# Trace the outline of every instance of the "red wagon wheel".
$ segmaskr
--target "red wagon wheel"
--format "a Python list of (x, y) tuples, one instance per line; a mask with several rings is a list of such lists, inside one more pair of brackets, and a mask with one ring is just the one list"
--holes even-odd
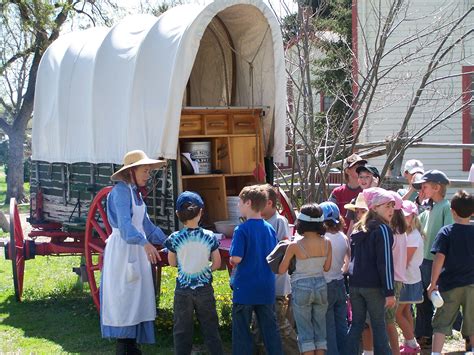
[(103, 259), (106, 240), (112, 231), (107, 218), (106, 207), (106, 200), (107, 196), (112, 189), (112, 187), (108, 186), (99, 191), (93, 200), (90, 206), (86, 223), (85, 238), (85, 248), (86, 268), (91, 294), (95, 305), (98, 311), (100, 311), (100, 298), (98, 282), (100, 281), (100, 272), (103, 266)]
[(296, 215), (291, 203), (290, 199), (288, 197), (281, 187), (278, 187), (279, 198), (278, 211), (279, 213), (287, 218), (289, 224), (295, 224), (296, 219)]
[(13, 279), (16, 300), (20, 302), (22, 297), (23, 289), (24, 270), (25, 262), (24, 239), (17, 203), (15, 198), (10, 198), (10, 242), (8, 247), (9, 257), (12, 261)]

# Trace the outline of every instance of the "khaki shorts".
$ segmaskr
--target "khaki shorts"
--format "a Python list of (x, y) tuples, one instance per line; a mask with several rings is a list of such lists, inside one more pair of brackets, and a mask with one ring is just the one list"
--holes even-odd
[(401, 289), (402, 289), (403, 283), (399, 281), (395, 281), (394, 284), (394, 292), (395, 300), (396, 302), (395, 307), (385, 309), (385, 322), (386, 324), (390, 324), (395, 323), (395, 315), (397, 307), (398, 307)]
[(433, 332), (441, 333), (447, 335), (452, 335), (452, 326), (456, 319), (458, 311), (462, 307), (463, 320), (462, 327), (462, 334), (470, 336), (474, 336), (474, 284), (471, 285), (460, 287), (448, 291), (440, 292), (445, 304), (441, 307), (436, 309), (432, 324), (433, 326)]

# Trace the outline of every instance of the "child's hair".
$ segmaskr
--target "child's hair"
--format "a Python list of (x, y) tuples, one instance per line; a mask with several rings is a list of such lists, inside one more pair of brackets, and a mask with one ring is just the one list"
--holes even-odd
[(373, 226), (382, 224), (386, 224), (386, 221), (385, 221), (380, 217), (378, 213), (371, 209), (365, 214), (364, 214), (360, 221), (357, 222), (354, 226), (354, 231), (362, 231), (366, 232), (370, 229), (369, 228)]
[(474, 199), (473, 195), (464, 190), (460, 190), (456, 192), (451, 201), (451, 209), (455, 211), (458, 216), (462, 218), (467, 218), (474, 214)]
[(412, 218), (410, 223), (408, 224), (407, 222), (407, 228), (406, 232), (409, 233), (410, 233), (415, 230), (418, 230), (423, 236), (423, 231), (419, 217), (415, 214), (412, 214)]
[[(296, 229), (298, 234), (302, 235), (306, 232), (315, 232), (321, 235), (323, 235), (327, 232), (323, 222), (309, 222), (298, 219), (296, 221)], [(314, 218), (318, 218), (323, 216), (323, 210), (315, 203), (310, 204), (306, 204), (301, 207), (300, 212), (305, 215)]]
[(430, 184), (433, 186), (439, 186), (439, 191), (440, 195), (444, 198), (446, 196), (447, 190), (447, 185), (438, 183), (432, 181), (428, 181), (425, 183)]
[(336, 233), (343, 230), (345, 226), (345, 224), (343, 219), (340, 215), (338, 219), (339, 223), (336, 223), (336, 222), (332, 220), (328, 220), (324, 221), (324, 225), (328, 232), (335, 233)]
[(182, 209), (176, 212), (179, 220), (183, 223), (194, 218), (198, 215), (201, 210), (201, 207), (197, 206), (197, 205), (190, 202), (185, 202)]
[(272, 202), (272, 207), (275, 208), (276, 208), (277, 204), (278, 195), (275, 187), (269, 184), (264, 184), (263, 187), (267, 193), (268, 195), (268, 200)]
[(407, 225), (406, 220), (402, 211), (403, 210), (394, 210), (394, 213), (392, 218), (390, 222), (390, 226), (394, 233), (397, 234), (402, 234), (406, 232), (407, 230)]
[(253, 185), (251, 186), (247, 186), (242, 189), (238, 197), (244, 202), (251, 201), (251, 209), (256, 212), (261, 212), (265, 207), (268, 199), (266, 189), (260, 185)]

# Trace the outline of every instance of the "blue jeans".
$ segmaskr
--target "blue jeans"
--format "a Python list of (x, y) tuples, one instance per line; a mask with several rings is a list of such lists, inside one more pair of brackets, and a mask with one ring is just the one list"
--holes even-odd
[(346, 338), (348, 329), (347, 316), (347, 308), (345, 287), (343, 278), (340, 280), (334, 280), (328, 283), (327, 284), (327, 289), (328, 307), (326, 315), (327, 350), (327, 355), (342, 355), (346, 354)]
[(423, 288), (423, 295), (424, 299), (423, 302), (416, 305), (416, 311), (415, 334), (416, 337), (432, 337), (432, 320), (434, 311), (433, 306), (427, 294), (426, 290), (430, 283), (432, 266), (432, 261), (424, 258), (420, 268), (421, 273)]
[(327, 346), (326, 337), (326, 314), (328, 306), (327, 291), (326, 283), (324, 277), (311, 277), (298, 280), (291, 283), (292, 289), (292, 300), (293, 312), (297, 328), (299, 349), (301, 353), (318, 349), (322, 349), (326, 350)]
[(281, 355), (283, 354), (280, 336), (278, 328), (273, 304), (256, 305), (236, 304), (234, 303), (232, 307), (232, 354), (254, 354), (253, 341), (250, 328), (252, 317), (252, 312), (255, 312), (267, 354), (272, 355)]
[(185, 355), (190, 354), (192, 350), (194, 325), (193, 318), (195, 312), (200, 325), (201, 331), (204, 337), (204, 341), (210, 353), (214, 355), (219, 355), (223, 354), (222, 344), (218, 328), (218, 318), (216, 310), (216, 305), (212, 285), (207, 285), (193, 289), (176, 289), (174, 297), (174, 321), (173, 334), (175, 354), (180, 355)]
[(366, 320), (367, 310), (369, 314), (373, 333), (374, 349), (374, 355), (391, 355), (391, 350), (389, 346), (388, 337), (386, 332), (385, 317), (385, 297), (381, 288), (368, 288), (350, 287), (350, 295), (352, 307), (352, 323), (348, 334), (347, 345), (347, 354), (359, 355), (359, 343)]

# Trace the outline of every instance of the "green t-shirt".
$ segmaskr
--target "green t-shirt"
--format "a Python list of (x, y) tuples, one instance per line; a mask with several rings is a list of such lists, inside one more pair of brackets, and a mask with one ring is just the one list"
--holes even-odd
[(424, 244), (424, 259), (433, 260), (434, 256), (431, 252), (432, 245), (436, 236), (441, 228), (446, 225), (452, 224), (454, 223), (450, 209), (450, 202), (444, 198), (443, 200), (439, 202), (434, 204), (431, 210), (427, 210), (420, 214), (420, 220), (422, 227), (423, 232), (426, 237)]

